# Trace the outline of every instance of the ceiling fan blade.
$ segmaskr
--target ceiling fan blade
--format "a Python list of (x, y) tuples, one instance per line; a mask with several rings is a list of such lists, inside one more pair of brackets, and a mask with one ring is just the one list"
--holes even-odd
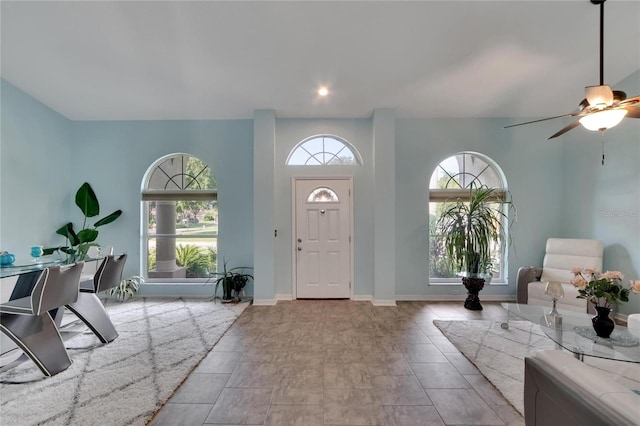
[(551, 136), (547, 139), (549, 140), (557, 137), (560, 136), (576, 127), (580, 124), (579, 120), (576, 120)]
[(620, 101), (617, 106), (626, 107), (634, 105), (640, 103), (640, 96), (638, 96), (630, 98)]
[(628, 111), (626, 116), (624, 117), (627, 118), (640, 118), (640, 107), (636, 107), (638, 108), (628, 108), (627, 111)]
[(516, 124), (505, 126), (503, 127), (505, 128), (509, 128), (524, 125), (540, 122), (554, 119), (573, 116), (578, 115), (577, 113), (568, 113), (570, 114), (565, 114), (557, 116), (539, 119), (531, 121)]

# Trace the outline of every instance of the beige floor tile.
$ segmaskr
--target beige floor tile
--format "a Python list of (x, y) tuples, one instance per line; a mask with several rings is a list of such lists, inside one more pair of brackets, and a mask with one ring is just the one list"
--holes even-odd
[(525, 426), (525, 422), (523, 417), (513, 407), (509, 405), (501, 405), (492, 407), (492, 408), (501, 419), (509, 426)]
[(410, 365), (422, 385), (426, 389), (440, 389), (463, 388), (471, 388), (471, 386), (455, 368), (454, 366), (448, 363), (415, 363)]
[(504, 421), (497, 415), (473, 389), (427, 389), (427, 393), (441, 417), (446, 424), (465, 425), (505, 425)]
[(240, 362), (232, 374), (227, 384), (228, 387), (243, 388), (252, 388), (269, 387), (273, 388), (279, 381), (279, 372), (280, 366), (277, 364), (269, 363)]
[(402, 353), (398, 352), (395, 352), (390, 354), (384, 361), (370, 362), (366, 364), (368, 373), (370, 377), (378, 376), (409, 375), (415, 375), (409, 364)]
[(276, 386), (273, 392), (271, 403), (274, 404), (294, 404), (315, 405), (323, 403), (323, 396), (324, 392), (322, 386), (310, 386), (298, 385), (282, 384), (277, 386)]
[(148, 425), (153, 426), (202, 426), (213, 406), (212, 404), (183, 404), (167, 403)]
[(201, 362), (193, 372), (196, 373), (231, 374), (243, 355), (243, 352), (217, 352), (211, 351)]
[(375, 394), (379, 405), (432, 405), (416, 376), (412, 375), (406, 376), (377, 376), (372, 379)]
[[(377, 307), (368, 302), (310, 300), (281, 302), (274, 306), (250, 306), (237, 320), (166, 406), (160, 411), (153, 424), (199, 426), (203, 424), (230, 425), (242, 424), (295, 425), (442, 425), (444, 420), (448, 424), (502, 424), (523, 425), (523, 419), (453, 346), (433, 324), (433, 320), (469, 319), (502, 320), (505, 315), (499, 304), (486, 303), (484, 311), (470, 312), (462, 307), (462, 303), (398, 302), (398, 307)], [(200, 404), (176, 403), (176, 401), (208, 401)]]
[(445, 336), (441, 335), (433, 335), (429, 337), (436, 346), (443, 354), (452, 353), (461, 353)]
[(171, 399), (171, 403), (190, 403), (211, 404), (215, 403), (220, 393), (225, 386), (230, 376), (229, 374), (191, 374), (178, 389)]
[(224, 424), (234, 424), (263, 425), (267, 417), (272, 391), (272, 389), (257, 388), (251, 389), (247, 389), (225, 388), (220, 395), (205, 422), (205, 423)]
[(354, 363), (350, 364), (324, 364), (324, 388), (327, 389), (340, 388), (365, 389), (369, 389), (373, 388), (366, 364), (361, 364)]
[(472, 375), (464, 375), (465, 378), (488, 405), (493, 406), (505, 406), (509, 404), (500, 393), (485, 377), (480, 374), (476, 374)]
[(445, 425), (434, 406), (383, 406), (381, 408), (383, 420), (386, 426), (443, 426)]
[(445, 356), (449, 361), (456, 369), (460, 373), (464, 375), (467, 374), (473, 375), (474, 374), (480, 374), (476, 367), (461, 353), (444, 353)]
[(325, 389), (324, 396), (324, 423), (328, 425), (382, 425), (383, 423), (373, 390), (365, 389)]
[(430, 343), (426, 344), (413, 344), (407, 345), (404, 353), (406, 358), (409, 363), (419, 363), (423, 362), (434, 363), (449, 363), (447, 359), (434, 344)]
[(320, 405), (285, 405), (273, 404), (270, 409), (265, 425), (268, 426), (324, 426), (324, 408)]

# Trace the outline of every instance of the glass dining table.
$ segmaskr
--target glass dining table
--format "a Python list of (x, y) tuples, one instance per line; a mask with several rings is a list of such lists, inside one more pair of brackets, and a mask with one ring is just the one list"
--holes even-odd
[[(17, 276), (17, 280), (8, 299), (12, 300), (23, 297), (29, 296), (41, 271), (48, 267), (60, 265), (72, 264), (76, 262), (53, 255), (41, 257), (36, 262), (31, 259), (22, 259), (18, 258), (11, 265), (2, 265), (0, 268), (0, 280)], [(85, 261), (98, 260), (96, 259), (85, 259)]]
[[(69, 265), (75, 263), (75, 260), (68, 259), (53, 255), (40, 257), (35, 263), (32, 259), (24, 258), (17, 258), (11, 265), (1, 265), (0, 270), (0, 279), (1, 301), (12, 300), (24, 297), (29, 297), (42, 271), (48, 267), (62, 265)], [(17, 348), (13, 342), (1, 335), (0, 338), (0, 367), (12, 361), (16, 358), (16, 354), (12, 354)], [(101, 260), (104, 257), (98, 257), (94, 258), (85, 258), (83, 262), (93, 262)], [(51, 312), (52, 317), (56, 317), (56, 310)], [(10, 295), (6, 297), (10, 290)]]

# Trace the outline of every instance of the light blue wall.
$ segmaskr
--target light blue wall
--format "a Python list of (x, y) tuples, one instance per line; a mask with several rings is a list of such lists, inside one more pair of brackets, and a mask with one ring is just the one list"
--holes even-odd
[(391, 109), (376, 109), (373, 114), (372, 133), (374, 172), (373, 183), (374, 189), (374, 226), (373, 230), (374, 240), (374, 297), (378, 303), (394, 304), (398, 285), (395, 280), (396, 263), (395, 226), (389, 226), (395, 223), (396, 204), (395, 187), (395, 154), (396, 150), (395, 131), (395, 111)]
[(459, 295), (467, 293), (461, 284), (456, 286), (429, 286), (427, 258), (428, 252), (428, 188), (431, 175), (440, 161), (461, 151), (473, 151), (482, 153), (493, 159), (501, 168), (506, 176), (508, 187), (517, 210), (517, 219), (512, 228), (513, 243), (509, 251), (508, 266), (508, 286), (486, 286), (482, 294), (493, 295), (515, 294), (515, 279), (518, 267), (525, 265), (541, 265), (546, 239), (559, 233), (560, 229), (564, 169), (561, 144), (546, 141), (546, 136), (555, 132), (555, 126), (544, 124), (525, 126), (514, 129), (503, 129), (509, 122), (497, 119), (398, 119), (396, 125), (396, 293), (399, 299), (419, 298), (427, 295), (451, 296), (454, 291)]
[(254, 140), (253, 144), (254, 160), (253, 168), (254, 172), (254, 204), (256, 208), (253, 213), (254, 234), (253, 238), (255, 301), (263, 300), (273, 304), (276, 292), (275, 277), (275, 247), (274, 229), (276, 228), (275, 221), (274, 182), (275, 131), (276, 119), (274, 111), (268, 110), (254, 112)]
[[(564, 124), (557, 120), (505, 130), (502, 126), (516, 122), (497, 119), (395, 119), (395, 282), (390, 283), (398, 299), (451, 296), (452, 289), (464, 294), (462, 286), (429, 286), (426, 258), (428, 251), (427, 222), (428, 183), (431, 173), (441, 160), (460, 151), (478, 151), (494, 159), (504, 171), (517, 211), (517, 221), (511, 229), (514, 243), (509, 252), (508, 286), (489, 286), (482, 293), (495, 296), (513, 295), (517, 267), (524, 265), (541, 265), (546, 239), (551, 236), (597, 238), (605, 241), (605, 269), (618, 269), (631, 278), (640, 278), (640, 144), (640, 120), (627, 120), (606, 134), (606, 165), (600, 167), (600, 135), (579, 128), (552, 142), (545, 139)], [(140, 190), (144, 172), (157, 159), (170, 153), (187, 152), (209, 163), (218, 181), (221, 225), (220, 254), (235, 264), (254, 265), (254, 183), (264, 176), (254, 174), (254, 144), (262, 135), (254, 135), (254, 120), (91, 122), (71, 122), (2, 80), (0, 249), (21, 252), (31, 243), (51, 244), (60, 242), (53, 232), (67, 220), (78, 222), (81, 218), (71, 196), (85, 179), (92, 184), (100, 200), (103, 214), (121, 207), (125, 214), (117, 221), (101, 229), (100, 242), (113, 243), (117, 251), (127, 251), (131, 256), (127, 272), (137, 272), (140, 258)], [(273, 246), (275, 296), (292, 294), (291, 177), (353, 176), (354, 183), (355, 296), (374, 296), (374, 221), (375, 197), (382, 196), (374, 185), (373, 120), (275, 119), (274, 173), (263, 172), (273, 180), (273, 227), (279, 231)], [(353, 144), (363, 157), (363, 166), (326, 167), (291, 167), (284, 165), (291, 149), (306, 136), (325, 133), (338, 135)], [(617, 86), (631, 94), (640, 93), (640, 71)], [(638, 297), (622, 307), (621, 312), (640, 312)], [(28, 223), (24, 228), (14, 223)]]
[(253, 266), (253, 120), (224, 120), (220, 121), (147, 121), (73, 122), (73, 157), (77, 164), (72, 187), (78, 186), (84, 178), (91, 183), (101, 203), (101, 211), (107, 213), (120, 207), (124, 213), (120, 219), (101, 229), (100, 242), (113, 244), (116, 251), (127, 251), (130, 255), (127, 268), (138, 268), (140, 261), (140, 192), (144, 174), (157, 159), (168, 154), (180, 152), (190, 154), (199, 158), (210, 166), (217, 181), (220, 225), (219, 234), (219, 259), (227, 259), (231, 266)]
[[(276, 294), (285, 295), (292, 295), (292, 249), (293, 245), (292, 224), (292, 177), (353, 177), (354, 191), (353, 195), (354, 209), (354, 296), (373, 296), (373, 186), (372, 135), (370, 119), (337, 120), (305, 119), (277, 119), (276, 126), (275, 184), (275, 218), (278, 235), (275, 242), (276, 256)], [(287, 157), (293, 148), (302, 140), (317, 134), (333, 134), (346, 140), (354, 146), (362, 156), (363, 166), (286, 166)]]
[[(640, 279), (640, 119), (626, 119), (618, 126), (604, 133), (605, 164), (601, 165), (602, 135), (598, 132), (592, 132), (579, 128), (566, 134), (562, 140), (565, 150), (563, 163), (564, 181), (564, 204), (562, 223), (563, 236), (579, 238), (593, 238), (602, 240), (605, 245), (603, 270), (619, 270), (626, 276), (624, 285), (628, 285), (628, 279)], [(640, 94), (640, 71), (638, 71), (614, 87), (618, 90), (623, 90), (630, 96)], [(640, 312), (640, 295), (631, 294), (629, 303), (621, 304), (619, 311), (623, 313)]]
[(47, 246), (63, 244), (64, 240), (55, 235), (55, 231), (69, 219), (70, 208), (73, 204), (72, 195), (69, 190), (73, 178), (76, 173), (74, 163), (71, 158), (71, 122), (59, 114), (34, 99), (4, 80), (0, 80), (1, 106), (0, 160), (0, 250), (12, 251), (18, 258), (29, 259), (29, 246), (38, 244)]

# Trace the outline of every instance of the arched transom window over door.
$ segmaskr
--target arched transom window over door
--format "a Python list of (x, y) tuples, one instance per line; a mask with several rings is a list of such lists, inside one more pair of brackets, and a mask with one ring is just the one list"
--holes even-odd
[[(452, 200), (462, 199), (469, 199), (470, 189), (476, 188), (483, 185), (496, 189), (496, 194), (500, 200), (507, 200), (507, 184), (503, 173), (498, 165), (487, 156), (473, 152), (460, 152), (440, 162), (433, 172), (430, 180), (429, 189), (429, 268), (430, 284), (459, 283), (458, 271), (451, 269), (442, 240), (442, 235), (438, 234), (436, 223), (440, 214)], [(491, 283), (500, 283), (505, 281), (506, 260), (502, 248), (505, 241), (491, 247), (492, 278)], [(508, 218), (501, 218), (504, 227)]]
[(356, 149), (345, 140), (337, 136), (329, 135), (317, 135), (305, 139), (296, 145), (289, 155), (286, 164), (289, 165), (361, 165), (362, 163), (360, 156)]
[(142, 216), (147, 225), (143, 229), (143, 242), (142, 251), (146, 260), (146, 278), (151, 281), (178, 282), (197, 280), (205, 280), (217, 268), (218, 210), (216, 181), (209, 166), (196, 157), (186, 154), (172, 154), (158, 160), (148, 169), (144, 180), (142, 194), (143, 207)]

